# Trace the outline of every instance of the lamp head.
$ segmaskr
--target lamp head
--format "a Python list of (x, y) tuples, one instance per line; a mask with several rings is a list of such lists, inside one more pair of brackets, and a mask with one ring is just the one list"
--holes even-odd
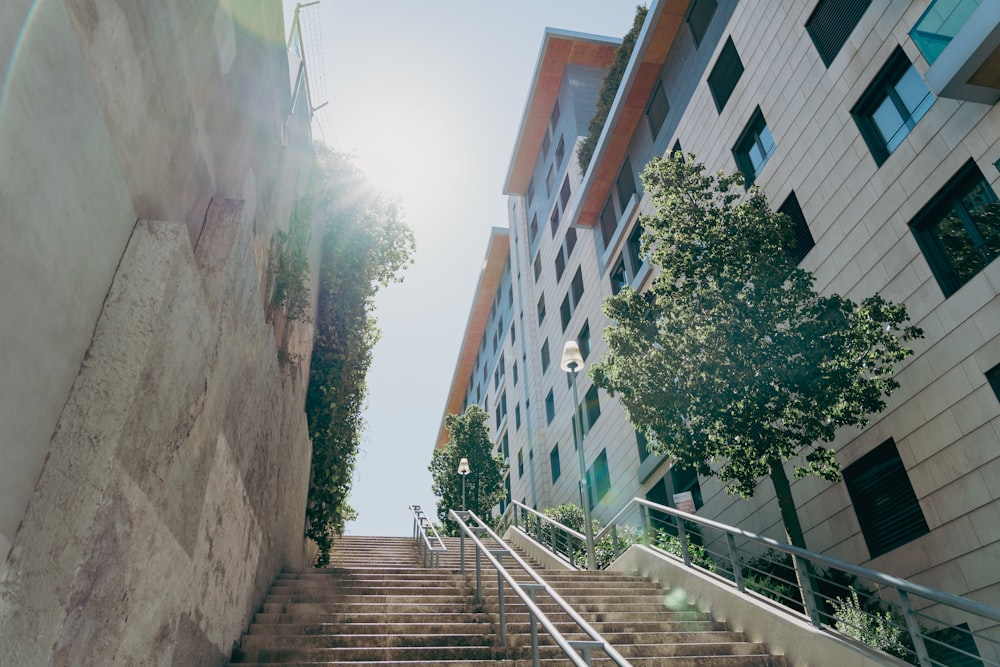
[(466, 475), (470, 473), (469, 463), (467, 458), (463, 457), (460, 461), (458, 469), (458, 474), (462, 475)]
[(565, 342), (560, 368), (567, 372), (576, 373), (584, 369), (584, 360), (577, 341), (573, 340), (569, 340)]

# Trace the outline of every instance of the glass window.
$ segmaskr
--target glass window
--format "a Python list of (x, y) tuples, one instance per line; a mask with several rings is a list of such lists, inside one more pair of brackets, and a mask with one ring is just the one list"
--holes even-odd
[(744, 176), (746, 187), (750, 186), (759, 174), (761, 170), (775, 150), (774, 139), (758, 106), (733, 149), (733, 153), (738, 167)]
[(587, 475), (588, 483), (588, 500), (592, 509), (596, 503), (599, 503), (611, 488), (610, 478), (607, 460), (606, 449), (603, 449), (600, 453), (589, 470)]
[(555, 153), (555, 163), (558, 167), (562, 165), (565, 155), (565, 140), (561, 137), (557, 145)]
[(580, 349), (582, 358), (586, 360), (590, 352), (590, 336), (589, 321), (586, 321), (581, 329), (577, 339), (578, 345)]
[(933, 104), (935, 99), (919, 74), (910, 62), (901, 48), (897, 47), (893, 54), (851, 111), (853, 117), (877, 164), (883, 164)]
[(717, 7), (717, 0), (693, 0), (687, 14), (686, 20), (691, 30), (696, 48), (702, 41)]
[(604, 247), (608, 248), (616, 230), (618, 223), (618, 219), (611, 196), (610, 195), (600, 216), (600, 226)]
[(567, 257), (571, 256), (577, 240), (577, 233), (575, 227), (569, 227), (566, 232), (565, 237), (565, 244)]
[(570, 302), (570, 295), (568, 292), (562, 302), (560, 308), (560, 313), (562, 329), (564, 332), (572, 316), (573, 308)]
[(612, 270), (610, 276), (612, 294), (618, 294), (622, 288), (629, 284), (629, 281), (626, 272), (624, 260), (620, 258)]
[(545, 317), (546, 311), (545, 307), (544, 294), (542, 294), (538, 302), (537, 307), (538, 321), (541, 325)]
[(545, 407), (547, 424), (551, 424), (552, 420), (553, 420), (555, 415), (554, 398), (553, 391), (550, 389), (545, 399)]
[(558, 444), (556, 444), (550, 452), (550, 465), (552, 482), (555, 483), (559, 478), (561, 474), (561, 470)]
[(553, 238), (558, 227), (560, 219), (560, 211), (558, 206), (554, 206), (550, 218), (550, 228), (551, 234)]
[(986, 377), (998, 400), (1000, 400), (1000, 364), (998, 364), (985, 373)]
[(744, 67), (731, 37), (726, 42), (717, 59), (709, 75), (707, 81), (718, 112), (722, 111), (735, 88), (744, 70)]
[(997, 197), (974, 162), (970, 160), (917, 216), (910, 224), (919, 245), (946, 297), (954, 293), (1000, 254), (1000, 208)]
[(555, 266), (557, 278), (557, 282), (561, 279), (561, 275), (562, 275), (565, 269), (565, 257), (562, 252), (558, 252), (556, 256), (555, 262)]
[(619, 200), (620, 209), (624, 212), (631, 198), (636, 192), (635, 178), (631, 166), (630, 159), (626, 157), (617, 179), (616, 184), (616, 188)]
[(564, 181), (561, 187), (559, 198), (561, 208), (564, 210), (569, 200), (571, 193), (571, 189), (568, 176)]
[(540, 354), (541, 358), (542, 372), (544, 373), (547, 369), (549, 365), (550, 361), (550, 357), (548, 340), (546, 339), (541, 350)]
[(797, 263), (800, 263), (814, 246), (815, 242), (796, 196), (793, 190), (777, 211), (784, 214), (791, 219), (793, 227), (793, 244), (788, 250)]

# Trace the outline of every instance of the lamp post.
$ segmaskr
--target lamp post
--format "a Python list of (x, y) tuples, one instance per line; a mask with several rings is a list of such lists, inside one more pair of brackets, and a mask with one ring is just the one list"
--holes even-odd
[(459, 464), (458, 473), (462, 479), (462, 511), (466, 512), (466, 489), (465, 484), (466, 476), (470, 473), (470, 469), (468, 459), (464, 457), (462, 457)]
[(592, 525), (587, 488), (585, 456), (583, 450), (582, 415), (579, 406), (576, 378), (576, 374), (584, 368), (584, 361), (577, 342), (573, 339), (565, 342), (560, 368), (570, 374), (575, 414), (573, 423), (574, 427), (574, 440), (577, 448), (580, 470), (580, 489), (584, 515), (584, 530), (586, 541), (587, 562), (589, 571), (597, 569), (594, 545), (593, 529)]

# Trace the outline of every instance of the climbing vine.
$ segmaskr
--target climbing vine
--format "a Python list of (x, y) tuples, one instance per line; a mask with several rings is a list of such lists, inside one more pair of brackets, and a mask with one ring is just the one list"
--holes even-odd
[(307, 190), (322, 239), (314, 342), (306, 402), (306, 411), (313, 448), (312, 472), (307, 511), (307, 535), (320, 546), (317, 565), (327, 564), (334, 536), (343, 532), (344, 524), (357, 516), (348, 501), (357, 452), (364, 425), (362, 414), (367, 387), (366, 380), (374, 346), (380, 335), (374, 313), (374, 298), (380, 288), (402, 280), (401, 272), (411, 263), (415, 247), (413, 232), (404, 224), (399, 204), (372, 191), (350, 157), (321, 149)]

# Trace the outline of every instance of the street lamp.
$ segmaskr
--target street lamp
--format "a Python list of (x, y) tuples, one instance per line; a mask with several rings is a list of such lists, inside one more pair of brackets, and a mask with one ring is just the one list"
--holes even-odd
[(462, 457), (459, 464), (458, 470), (458, 474), (461, 475), (462, 481), (462, 511), (466, 512), (466, 497), (465, 482), (466, 476), (470, 473), (470, 469), (468, 459), (464, 457)]
[(584, 369), (584, 360), (578, 344), (574, 339), (565, 342), (560, 368), (570, 374), (573, 396), (573, 403), (575, 414), (573, 423), (574, 427), (574, 441), (577, 446), (580, 470), (580, 490), (585, 522), (584, 529), (586, 540), (587, 561), (589, 570), (597, 570), (594, 546), (593, 530), (587, 491), (586, 468), (583, 446), (582, 410), (579, 409), (578, 395), (576, 381), (576, 374)]

